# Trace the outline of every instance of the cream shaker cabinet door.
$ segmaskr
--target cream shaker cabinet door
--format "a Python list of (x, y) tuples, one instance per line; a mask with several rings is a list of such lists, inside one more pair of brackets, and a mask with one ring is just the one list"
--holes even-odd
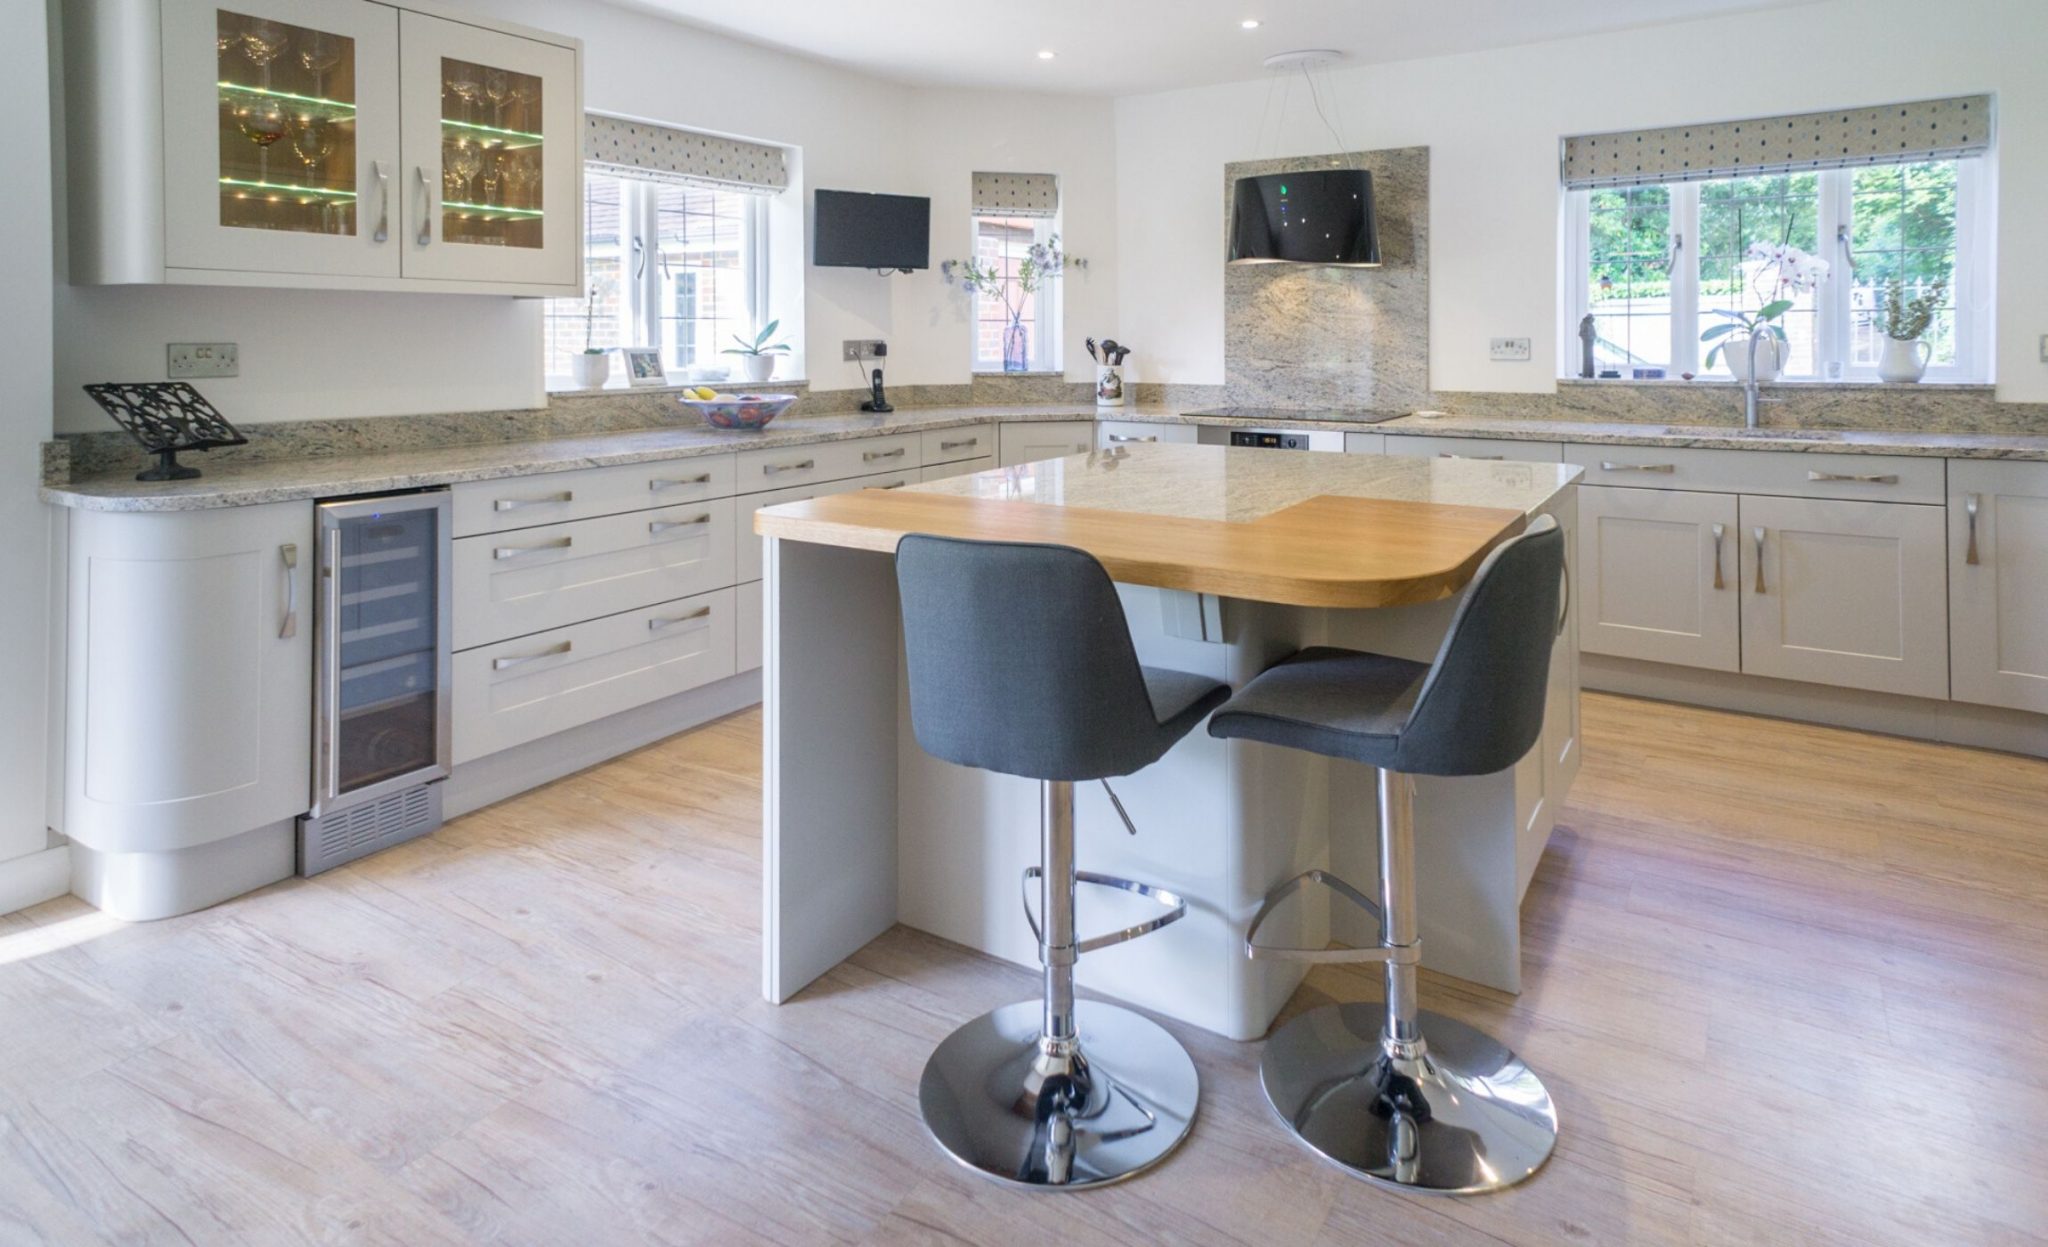
[(401, 273), (398, 231), (399, 91), (399, 11), (367, 0), (164, 0), (162, 11), (164, 255), (167, 269), (396, 278)]
[(1958, 701), (2048, 713), (2048, 463), (1949, 461), (1948, 551), (1953, 698)]
[(1075, 422), (1039, 422), (1004, 424), (999, 432), (999, 463), (1004, 467), (1086, 453), (1093, 449), (1096, 427), (1093, 421)]
[(1578, 491), (1579, 639), (1584, 652), (1731, 672), (1741, 666), (1740, 599), (1736, 577), (1738, 506), (1734, 495), (1581, 485)]
[(70, 512), (65, 833), (94, 849), (109, 852), (170, 851), (231, 837), (307, 812), (311, 793), (314, 509), (308, 501), (190, 512), (150, 513)]
[(1939, 506), (1740, 496), (1742, 627), (1742, 670), (1748, 674), (1939, 699), (1949, 696), (1948, 623), (1944, 510)]

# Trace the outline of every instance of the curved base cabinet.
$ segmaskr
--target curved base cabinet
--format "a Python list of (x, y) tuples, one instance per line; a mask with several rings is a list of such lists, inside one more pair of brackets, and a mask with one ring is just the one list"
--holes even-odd
[(71, 847), (72, 893), (105, 912), (123, 921), (145, 921), (171, 917), (203, 909), (294, 875), (296, 840), (294, 820), (287, 820), (257, 830), (178, 850), (110, 852), (96, 850), (74, 841)]

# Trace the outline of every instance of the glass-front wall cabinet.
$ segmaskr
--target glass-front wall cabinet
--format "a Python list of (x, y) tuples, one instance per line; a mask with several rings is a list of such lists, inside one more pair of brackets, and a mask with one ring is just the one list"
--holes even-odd
[(218, 86), (220, 94), (219, 223), (231, 227), (348, 235), (357, 233), (355, 40), (349, 36), (220, 9), (217, 13)]
[(449, 57), (442, 57), (442, 191), (440, 205), (442, 238), (452, 244), (538, 249), (544, 246), (546, 205), (543, 177), (545, 135), (541, 130), (546, 86), (541, 77)]

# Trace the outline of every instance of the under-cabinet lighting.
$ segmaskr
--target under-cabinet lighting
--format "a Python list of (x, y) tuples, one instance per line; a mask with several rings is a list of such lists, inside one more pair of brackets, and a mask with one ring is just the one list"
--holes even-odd
[(544, 216), (544, 210), (443, 200), (442, 210), (477, 214), (487, 219), (494, 217), (514, 217), (524, 219), (536, 219)]
[[(255, 96), (354, 112), (357, 106), (353, 103), (224, 81), (219, 81), (216, 86), (222, 90)], [(332, 120), (350, 120), (353, 118), (333, 118)]]
[(442, 118), (443, 126), (504, 138), (528, 140), (533, 144), (538, 144), (544, 141), (544, 135), (537, 133), (524, 132), (476, 123), (447, 118)]
[(264, 181), (222, 177), (218, 179), (221, 185), (246, 190), (272, 192), (273, 202), (277, 197), (303, 195), (319, 196), (338, 199), (357, 199), (357, 192), (353, 190), (274, 183)]

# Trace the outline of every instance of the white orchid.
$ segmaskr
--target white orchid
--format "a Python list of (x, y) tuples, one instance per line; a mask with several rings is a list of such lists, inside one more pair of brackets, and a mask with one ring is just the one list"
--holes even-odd
[[(1747, 251), (1750, 286), (1759, 298), (1760, 309), (1753, 313), (1736, 310), (1713, 309), (1713, 314), (1725, 318), (1729, 323), (1714, 326), (1701, 333), (1703, 343), (1719, 340), (1706, 357), (1705, 366), (1711, 368), (1730, 342), (1743, 340), (1760, 325), (1782, 344), (1788, 340), (1778, 320), (1794, 306), (1794, 297), (1811, 292), (1826, 278), (1831, 268), (1827, 261), (1788, 243), (1756, 242)], [(1743, 339), (1728, 338), (1739, 331), (1743, 332)]]

